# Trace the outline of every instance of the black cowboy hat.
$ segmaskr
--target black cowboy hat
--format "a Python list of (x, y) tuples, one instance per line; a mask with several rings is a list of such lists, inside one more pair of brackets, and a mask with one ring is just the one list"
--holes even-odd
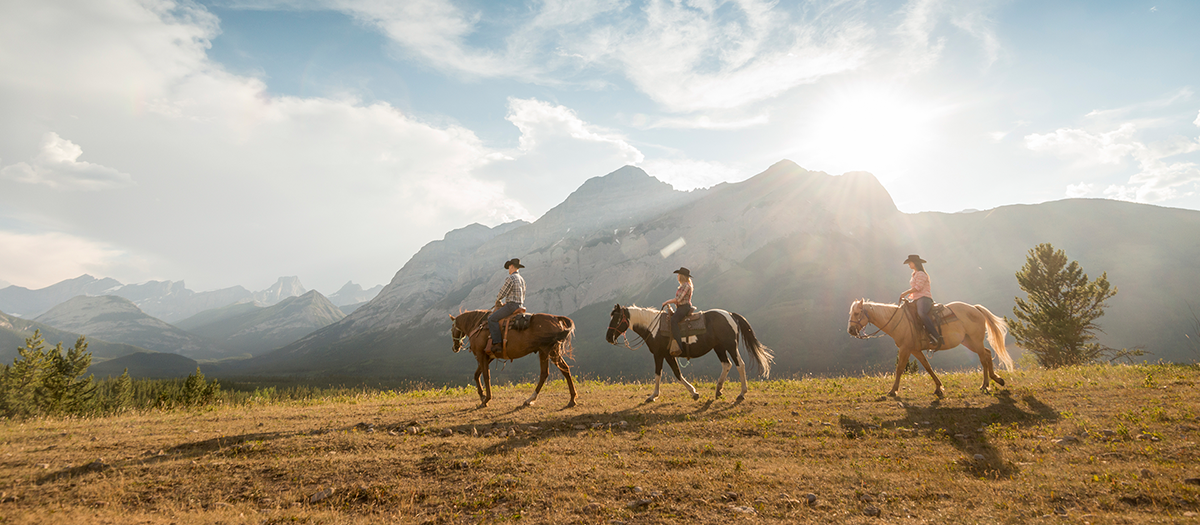
[(511, 265), (515, 265), (518, 269), (526, 267), (521, 264), (519, 258), (514, 258), (504, 263), (504, 268), (507, 270)]
[(674, 271), (673, 273), (678, 274), (685, 275), (683, 276), (691, 278), (690, 272), (691, 271), (684, 267), (682, 267), (679, 269)]
[(909, 262), (916, 262), (922, 264), (928, 262), (922, 259), (916, 254), (912, 254), (901, 264), (906, 264)]

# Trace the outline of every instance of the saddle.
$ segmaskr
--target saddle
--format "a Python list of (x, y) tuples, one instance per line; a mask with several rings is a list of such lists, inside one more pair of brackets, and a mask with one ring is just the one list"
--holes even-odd
[[(529, 328), (532, 320), (533, 314), (528, 314), (526, 309), (522, 307), (517, 309), (514, 313), (506, 317), (502, 318), (499, 322), (502, 334), (501, 351), (496, 357), (503, 358), (506, 349), (509, 330), (513, 330), (522, 331)], [(470, 332), (471, 337), (477, 332), (482, 331), (489, 336), (486, 341), (490, 341), (490, 334), (487, 327), (487, 320), (485, 316), (480, 325)]]
[[(681, 338), (696, 336), (706, 333), (706, 326), (702, 310), (697, 309), (680, 321), (679, 329)], [(663, 335), (670, 336), (671, 331), (670, 326), (670, 313), (665, 311), (660, 314), (658, 335)]]
[[(906, 301), (903, 307), (906, 315), (912, 325), (914, 333), (921, 343), (921, 350), (930, 349), (929, 341), (930, 337), (919, 314), (918, 314), (915, 302)], [(938, 330), (938, 336), (941, 337), (941, 327), (951, 322), (957, 321), (957, 316), (951, 309), (940, 303), (934, 303), (930, 311), (930, 316), (934, 325)]]

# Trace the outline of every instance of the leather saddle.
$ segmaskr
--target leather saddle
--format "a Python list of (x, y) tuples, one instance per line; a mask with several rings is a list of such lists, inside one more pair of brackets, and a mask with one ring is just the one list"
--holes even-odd
[[(704, 318), (703, 311), (696, 309), (681, 321), (679, 327), (681, 337), (688, 337), (700, 335), (706, 333), (706, 326)], [(670, 326), (671, 318), (670, 312), (663, 311), (660, 315), (658, 335), (663, 335), (670, 336), (671, 330)]]
[[(912, 301), (906, 301), (904, 307), (906, 315), (912, 324), (914, 332), (920, 341), (926, 341), (922, 346), (924, 348), (928, 347), (929, 335), (917, 310), (916, 303)], [(941, 337), (941, 327), (946, 324), (957, 321), (957, 316), (951, 309), (940, 303), (934, 303), (930, 311), (930, 316), (934, 325), (938, 330), (938, 336)]]

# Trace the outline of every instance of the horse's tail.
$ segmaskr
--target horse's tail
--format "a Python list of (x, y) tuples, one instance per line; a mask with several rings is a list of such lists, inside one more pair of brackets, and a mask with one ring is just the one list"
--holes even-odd
[(987, 308), (981, 305), (974, 305), (974, 307), (982, 313), (985, 319), (987, 327), (987, 336), (989, 342), (1008, 371), (1012, 371), (1014, 367), (1012, 358), (1009, 355), (1005, 346), (1005, 339), (1008, 327), (1005, 320), (992, 314)]
[(774, 358), (773, 351), (758, 341), (754, 332), (748, 321), (742, 316), (736, 313), (730, 312), (737, 325), (738, 330), (746, 347), (761, 371), (762, 378), (768, 378)]

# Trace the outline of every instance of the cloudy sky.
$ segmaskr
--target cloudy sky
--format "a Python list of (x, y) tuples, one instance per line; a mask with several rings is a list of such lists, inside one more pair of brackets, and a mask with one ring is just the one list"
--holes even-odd
[(284, 275), (296, 275), (308, 286), (330, 294), (350, 279), (365, 286), (385, 283), (421, 245), (463, 225), (536, 218), (585, 181), (631, 163), (683, 190), (742, 180), (785, 158), (832, 175), (861, 169), (876, 174), (904, 212), (955, 211), (1078, 197), (1114, 198), (1200, 210), (1200, 3), (1193, 1), (816, 1), (812, 2), (575, 0), (485, 1), (451, 0), (11, 0), (0, 3), (0, 282), (36, 288), (85, 273), (133, 283), (154, 279), (184, 280), (196, 291), (239, 285), (262, 290)]

